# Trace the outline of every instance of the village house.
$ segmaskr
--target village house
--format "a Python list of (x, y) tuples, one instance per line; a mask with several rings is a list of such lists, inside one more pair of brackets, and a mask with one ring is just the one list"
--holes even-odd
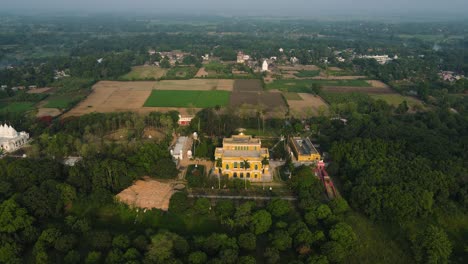
[(195, 116), (185, 116), (179, 115), (178, 124), (181, 126), (186, 126), (190, 125), (191, 121), (194, 117)]
[(241, 51), (240, 50), (237, 54), (237, 63), (243, 64), (244, 63), (250, 60), (250, 56), (245, 54)]

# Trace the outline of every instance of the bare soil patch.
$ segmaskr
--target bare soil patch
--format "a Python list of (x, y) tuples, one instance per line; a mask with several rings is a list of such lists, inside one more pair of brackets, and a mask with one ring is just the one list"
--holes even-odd
[(167, 80), (156, 82), (154, 88), (157, 90), (217, 90), (232, 91), (234, 84), (234, 80), (222, 79), (192, 79), (188, 80)]
[(267, 112), (278, 111), (287, 111), (287, 106), (283, 97), (280, 92), (261, 92), (232, 92), (230, 100), (230, 106), (236, 108), (251, 109), (255, 109), (259, 108), (263, 109)]
[(169, 184), (160, 182), (149, 178), (145, 178), (144, 180), (140, 180), (136, 181), (133, 185), (126, 189), (121, 192), (116, 196), (118, 200), (132, 207), (135, 207), (148, 209), (152, 209), (154, 208), (162, 210), (167, 211), (169, 207), (169, 202), (171, 197), (174, 192), (173, 187)]
[(38, 108), (38, 114), (37, 112), (36, 117), (40, 118), (41, 117), (48, 116), (55, 117), (61, 114), (62, 113), (59, 109), (55, 108)]
[(81, 102), (74, 108), (65, 114), (64, 117), (85, 115), (86, 114), (96, 112), (104, 113), (113, 112), (119, 112), (132, 111), (139, 112), (143, 106), (144, 103), (150, 94), (155, 82), (126, 82), (102, 81), (94, 85), (92, 93), (83, 101)]
[(324, 91), (331, 92), (344, 93), (359, 92), (371, 94), (391, 94), (395, 93), (391, 89), (387, 87), (385, 88), (367, 87), (341, 86), (342, 87), (336, 86), (326, 86), (322, 88)]
[(278, 69), (284, 71), (299, 71), (304, 70), (311, 71), (320, 70), (320, 68), (315, 65), (296, 65), (292, 66), (278, 66)]
[(43, 87), (45, 88), (40, 88), (32, 89), (27, 91), (28, 94), (38, 94), (45, 93), (51, 90), (53, 88), (49, 87)]
[(208, 76), (208, 72), (206, 71), (204, 67), (203, 67), (201, 68), (200, 68), (195, 76), (196, 77), (204, 77)]
[(329, 70), (334, 71), (342, 71), (342, 69), (338, 67), (328, 67)]
[(328, 111), (328, 105), (321, 97), (306, 93), (297, 93), (303, 100), (288, 100), (287, 102), (289, 106), (291, 114), (296, 117), (301, 118), (317, 115), (321, 112), (325, 115)]
[(389, 88), (387, 87), (389, 86), (384, 83), (380, 81), (376, 80), (367, 80), (366, 82), (370, 84), (372, 87), (379, 88)]
[(234, 81), (234, 88), (233, 90), (237, 92), (259, 92), (263, 91), (263, 89), (261, 81), (256, 79), (239, 79)]
[(355, 80), (368, 78), (365, 76), (334, 76), (330, 75), (328, 76), (320, 76), (311, 78), (309, 79), (330, 80)]

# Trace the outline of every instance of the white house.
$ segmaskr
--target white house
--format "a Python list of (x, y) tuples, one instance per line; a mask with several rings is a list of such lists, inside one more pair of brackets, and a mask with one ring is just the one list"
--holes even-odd
[(27, 143), (27, 142), (29, 138), (29, 134), (23, 131), (24, 132), (17, 132), (14, 128), (9, 125), (0, 125), (0, 149), (4, 150), (6, 152), (11, 152), (16, 150), (20, 148)]

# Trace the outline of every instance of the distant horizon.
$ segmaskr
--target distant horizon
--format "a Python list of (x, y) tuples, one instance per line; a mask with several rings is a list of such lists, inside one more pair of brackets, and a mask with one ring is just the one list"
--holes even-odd
[(390, 21), (394, 20), (397, 22), (422, 21), (468, 21), (468, 14), (464, 11), (429, 12), (407, 11), (375, 11), (371, 12), (362, 10), (342, 11), (338, 10), (320, 11), (316, 13), (302, 14), (298, 13), (294, 15), (279, 12), (275, 13), (270, 11), (262, 13), (257, 11), (235, 10), (226, 11), (216, 10), (186, 10), (182, 9), (174, 10), (170, 9), (164, 10), (161, 9), (152, 11), (150, 10), (112, 10), (107, 11), (103, 10), (71, 9), (42, 9), (14, 8), (0, 10), (0, 14), (6, 15), (43, 16), (49, 16), (60, 17), (67, 16), (71, 17), (94, 16), (102, 15), (105, 16), (117, 16), (130, 17), (141, 16), (146, 17), (157, 16), (192, 17), (200, 17), (239, 18), (246, 18), (273, 19), (277, 18), (286, 19), (330, 21), (362, 20), (377, 21)]
[(443, 2), (435, 0), (413, 0), (409, 2), (405, 0), (329, 0), (325, 2), (314, 0), (290, 0), (286, 1), (264, 0), (238, 0), (234, 2), (227, 2), (216, 0), (199, 0), (195, 2), (186, 0), (161, 1), (155, 0), (82, 0), (78, 1), (64, 0), (43, 0), (39, 1), (27, 0), (18, 0), (12, 1), (0, 0), (2, 7), (1, 13), (23, 14), (32, 15), (48, 14), (73, 15), (113, 14), (118, 15), (183, 15), (204, 16), (208, 15), (230, 17), (278, 17), (308, 19), (320, 18), (325, 20), (329, 17), (346, 19), (359, 17), (368, 18), (396, 18), (427, 19), (468, 20), (468, 0), (447, 0)]

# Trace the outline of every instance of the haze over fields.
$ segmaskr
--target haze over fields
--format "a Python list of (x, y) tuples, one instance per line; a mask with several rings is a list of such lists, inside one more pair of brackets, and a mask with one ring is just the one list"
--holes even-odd
[(288, 16), (295, 15), (319, 15), (325, 13), (346, 14), (346, 13), (363, 14), (387, 13), (400, 14), (416, 13), (429, 15), (429, 13), (434, 14), (460, 13), (462, 18), (468, 10), (468, 0), (448, 0), (444, 1), (432, 0), (414, 0), (410, 1), (404, 0), (330, 0), (326, 1), (310, 0), (298, 0), (280, 1), (258, 0), (254, 1), (244, 0), (230, 1), (208, 0), (200, 0), (196, 1), (186, 0), (165, 1), (155, 0), (83, 0), (79, 1), (65, 0), (19, 0), (15, 1), (1, 0), (0, 3), (4, 11), (15, 10), (31, 10), (48, 11), (67, 10), (65, 11), (79, 10), (103, 12), (123, 11), (140, 12), (152, 12), (157, 13), (166, 12), (197, 13), (201, 14), (213, 12), (231, 15), (284, 15)]

